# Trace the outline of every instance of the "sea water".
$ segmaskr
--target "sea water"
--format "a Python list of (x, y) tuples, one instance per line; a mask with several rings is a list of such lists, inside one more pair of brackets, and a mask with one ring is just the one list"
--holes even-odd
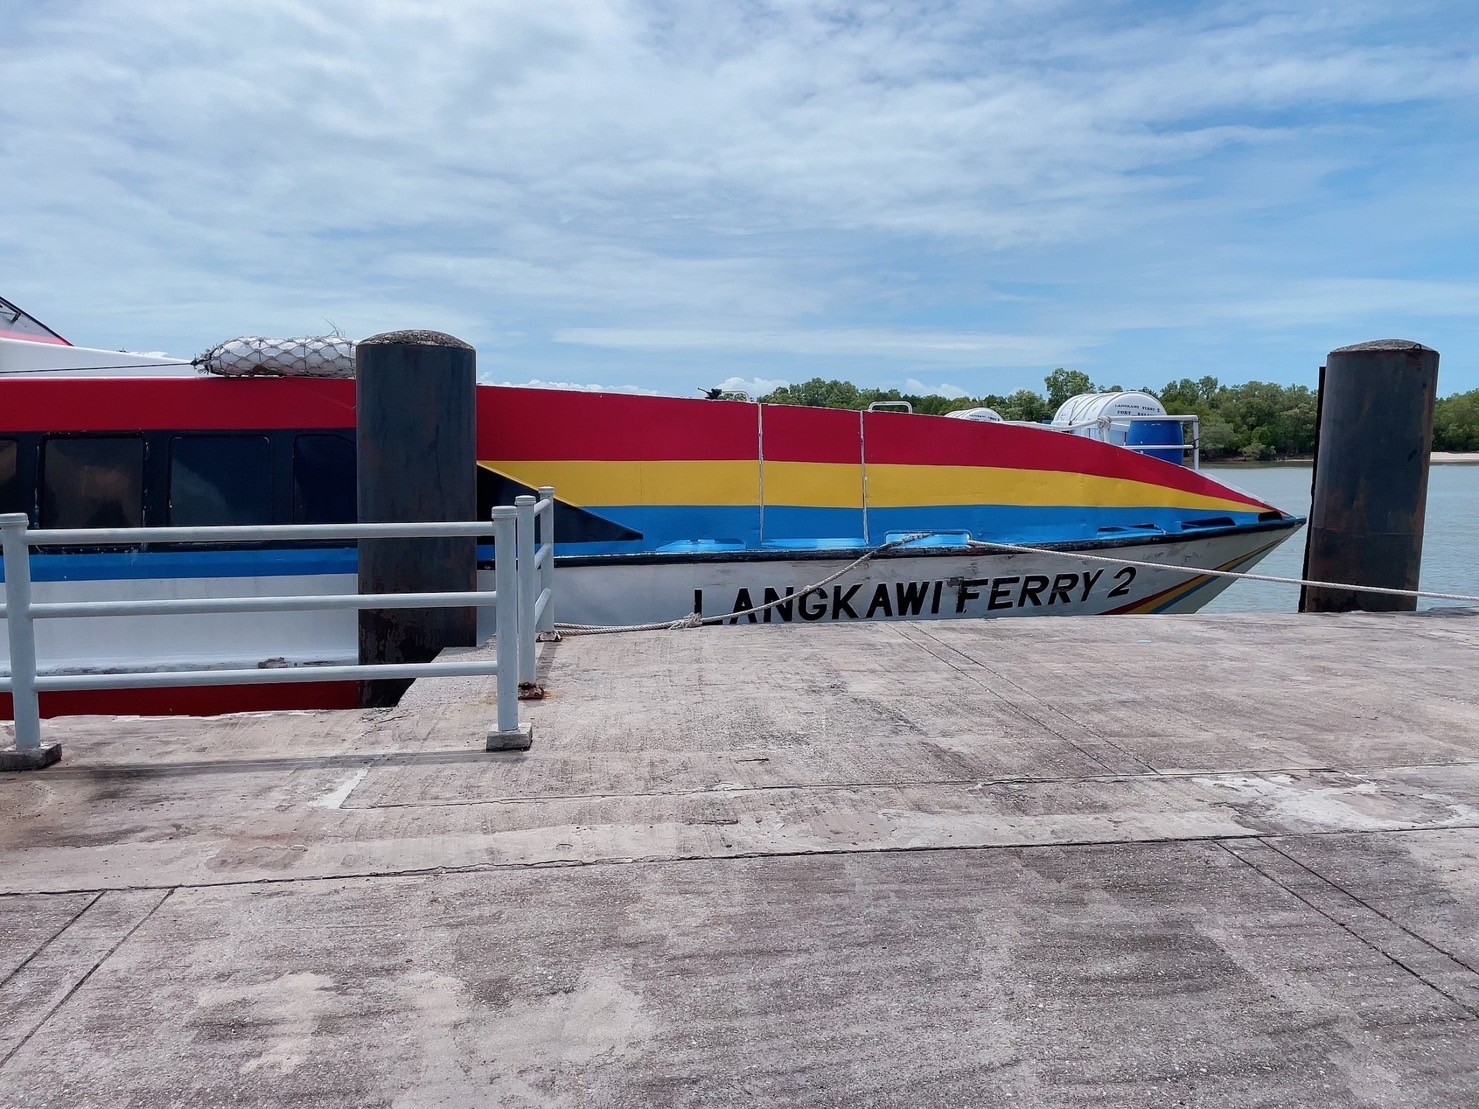
[[(1421, 589), (1479, 596), (1479, 464), (1434, 464), (1430, 469), (1421, 569)], [(1311, 503), (1311, 467), (1310, 463), (1205, 467), (1204, 472), (1210, 477), (1251, 494), (1289, 513), (1308, 517)], [(1201, 612), (1294, 612), (1298, 610), (1299, 587), (1246, 581), (1236, 582)], [(1306, 533), (1302, 528), (1251, 570), (1255, 573), (1298, 578), (1302, 572)], [(1419, 599), (1419, 609), (1460, 603)]]

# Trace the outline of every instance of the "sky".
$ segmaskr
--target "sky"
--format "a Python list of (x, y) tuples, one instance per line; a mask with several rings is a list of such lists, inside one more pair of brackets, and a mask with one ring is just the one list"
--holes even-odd
[(1129, 389), (1191, 376), (1313, 384), (1326, 351), (1377, 337), (1414, 339), (1440, 350), (1440, 394), (1479, 388), (1479, 25), (1468, 2), (1215, 3), (1096, 0), (649, 2), (642, 0), (212, 0), (0, 0), (0, 292), (79, 345), (193, 355), (231, 337), (442, 329), (476, 346), (481, 380), (579, 384), (686, 395), (721, 384), (755, 393), (814, 377), (961, 396), (1036, 388), (1059, 365)]

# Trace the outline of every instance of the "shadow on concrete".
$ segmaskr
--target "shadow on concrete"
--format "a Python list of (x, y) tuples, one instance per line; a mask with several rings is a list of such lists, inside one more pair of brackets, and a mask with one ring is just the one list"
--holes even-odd
[(209, 774), (262, 773), (281, 771), (347, 768), (426, 766), (453, 765), (488, 761), (511, 762), (526, 756), (525, 752), (487, 752), (480, 749), (311, 756), (290, 756), (244, 759), (228, 759), (165, 763), (148, 762), (56, 767), (48, 769), (46, 780), (138, 780)]

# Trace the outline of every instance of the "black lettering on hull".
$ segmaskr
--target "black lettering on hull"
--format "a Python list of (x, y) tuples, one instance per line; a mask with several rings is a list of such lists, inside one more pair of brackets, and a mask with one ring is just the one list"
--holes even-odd
[(831, 616), (835, 622), (845, 610), (849, 619), (858, 619), (857, 612), (851, 607), (850, 600), (862, 587), (861, 582), (848, 588), (844, 594), (842, 585), (835, 586), (833, 594)]
[[(937, 579), (875, 583), (870, 593), (865, 583), (842, 584), (798, 594), (795, 586), (737, 589), (726, 623), (738, 624), (742, 615), (751, 623), (805, 621), (910, 618), (941, 615), (947, 587), (954, 591), (954, 614), (964, 616), (1065, 606), (1072, 607), (1088, 602), (1107, 573), (1103, 569), (1079, 573), (1010, 575), (984, 578)], [(1108, 597), (1127, 596), (1135, 571), (1121, 570), (1108, 580), (1115, 585)], [(693, 612), (703, 615), (703, 589), (693, 590)], [(765, 607), (758, 613), (745, 611), (757, 607), (756, 596), (764, 598), (757, 604)]]
[(745, 611), (755, 607), (748, 588), (741, 588), (738, 592), (731, 610), (732, 615), (727, 622), (732, 625), (737, 624), (741, 613), (745, 615), (750, 623), (759, 623), (759, 615), (753, 611)]
[(764, 622), (771, 622), (773, 613), (777, 615), (781, 622), (791, 622), (794, 614), (794, 587), (787, 587), (784, 596), (775, 589), (767, 586), (763, 593), (763, 603), (773, 606), (765, 609), (763, 616)]
[(1083, 574), (1082, 583), (1082, 590), (1081, 601), (1087, 601), (1093, 587), (1104, 574), (1104, 570), (1100, 569), (1091, 573), (1087, 572)]
[(828, 596), (824, 589), (811, 591), (800, 598), (798, 605), (799, 613), (804, 621), (817, 621), (826, 616), (828, 608)]
[(921, 615), (929, 590), (930, 582), (898, 582), (895, 587), (897, 605), (896, 610), (899, 617), (916, 616)]
[(1072, 604), (1070, 592), (1078, 583), (1079, 577), (1078, 573), (1065, 573), (1054, 576), (1049, 596), (1048, 604), (1052, 605), (1057, 603)]
[(881, 610), (885, 617), (893, 617), (893, 612), (887, 583), (879, 583), (875, 589), (873, 597), (864, 618), (871, 619)]

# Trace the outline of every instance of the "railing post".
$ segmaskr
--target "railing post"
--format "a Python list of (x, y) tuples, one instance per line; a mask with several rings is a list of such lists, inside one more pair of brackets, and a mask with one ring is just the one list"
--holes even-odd
[(501, 506), (492, 509), (492, 523), (494, 536), (496, 605), (495, 610), (497, 669), (497, 714), (496, 729), (487, 735), (486, 750), (527, 750), (532, 744), (532, 725), (518, 723), (518, 702), (520, 633), (517, 551), (517, 507)]
[(539, 499), (548, 503), (539, 537), (540, 546), (549, 545), (550, 552), (542, 567), (538, 593), (549, 591), (536, 631), (539, 637), (553, 639), (558, 638), (554, 630), (554, 593), (553, 589), (555, 488), (546, 486), (538, 489)]
[(41, 744), (39, 702), (35, 688), (36, 662), (34, 627), (30, 611), (31, 587), (29, 549), (25, 536), (30, 521), (24, 513), (0, 515), (0, 538), (3, 552), (6, 590), (6, 618), (10, 654), (11, 690), (15, 731), (14, 747), (0, 747), (0, 770), (38, 769), (60, 760), (60, 744)]
[(516, 498), (517, 525), (518, 653), (518, 676), (521, 695), (533, 688), (535, 668), (535, 625), (534, 610), (537, 593), (537, 575), (535, 571), (535, 496), (524, 495)]

